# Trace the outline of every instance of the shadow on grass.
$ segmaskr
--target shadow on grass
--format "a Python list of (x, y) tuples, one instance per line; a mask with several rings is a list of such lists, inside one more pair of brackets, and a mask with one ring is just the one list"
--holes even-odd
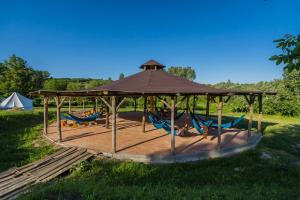
[(97, 197), (113, 199), (158, 199), (162, 198), (169, 199), (266, 199), (298, 199), (300, 195), (299, 187), (300, 171), (298, 166), (285, 161), (280, 158), (268, 159), (264, 159), (260, 156), (266, 149), (272, 151), (284, 151), (299, 157), (300, 131), (300, 124), (283, 125), (279, 124), (265, 127), (265, 136), (257, 148), (234, 156), (216, 159), (205, 160), (197, 162), (181, 164), (157, 165), (147, 165), (139, 163), (129, 162), (122, 162), (104, 159), (81, 164), (81, 165), (74, 169), (69, 178), (52, 183), (45, 184), (35, 187), (31, 193), (24, 197), (24, 199), (52, 199), (53, 196), (65, 199), (97, 199)]

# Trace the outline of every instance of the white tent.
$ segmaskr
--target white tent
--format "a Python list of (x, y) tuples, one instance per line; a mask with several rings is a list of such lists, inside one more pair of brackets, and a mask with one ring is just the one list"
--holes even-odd
[(33, 104), (31, 99), (27, 98), (16, 92), (15, 92), (7, 98), (1, 102), (0, 107), (0, 108), (5, 109), (20, 108), (26, 110), (32, 110), (33, 108)]

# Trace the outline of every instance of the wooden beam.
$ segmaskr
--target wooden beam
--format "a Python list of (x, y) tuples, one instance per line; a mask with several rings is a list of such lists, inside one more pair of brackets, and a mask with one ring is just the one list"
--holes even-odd
[(231, 98), (231, 96), (228, 96), (226, 100), (223, 102), (227, 103)]
[(247, 100), (249, 100), (248, 104), (249, 110), (249, 115), (248, 130), (248, 139), (251, 135), (251, 131), (253, 124), (253, 106), (255, 98), (254, 94), (253, 96), (252, 94), (249, 99)]
[(63, 104), (65, 98), (61, 99), (61, 97), (59, 96), (57, 96), (54, 98), (56, 103), (57, 109), (57, 128), (58, 140), (59, 144), (62, 140), (61, 124), (60, 111), (61, 108)]
[(221, 96), (219, 96), (218, 109), (218, 148), (220, 151), (221, 147), (221, 142), (222, 126), (222, 117), (223, 101), (223, 97)]
[(47, 135), (48, 131), (48, 103), (49, 97), (44, 97), (44, 134)]
[(262, 95), (259, 95), (258, 98), (259, 109), (258, 110), (258, 123), (257, 132), (262, 134)]
[[(247, 95), (244, 95), (244, 97), (246, 100), (249, 106), (250, 103), (250, 100)], [(251, 99), (251, 96), (250, 97)]]
[(69, 97), (69, 113), (71, 113), (71, 97)]
[(106, 116), (105, 125), (106, 129), (109, 129), (109, 113), (110, 115), (109, 111), (109, 107), (107, 105), (105, 106), (106, 110)]
[(209, 111), (210, 111), (209, 107), (210, 105), (210, 101), (211, 99), (209, 95), (207, 95), (206, 106), (206, 120), (208, 120), (209, 116)]
[(142, 132), (145, 133), (145, 128), (146, 118), (147, 112), (146, 114), (147, 104), (147, 96), (144, 96), (143, 110), (142, 123)]
[(187, 96), (186, 99), (186, 106), (185, 115), (184, 126), (186, 129), (187, 131), (189, 127), (188, 128), (189, 120), (189, 102), (190, 96)]
[(127, 97), (124, 97), (119, 104), (116, 109), (118, 111), (122, 104), (125, 102), (126, 98)]
[(173, 98), (172, 96), (171, 103), (171, 153), (174, 155), (176, 151), (175, 148), (175, 133), (174, 135), (175, 130), (174, 121), (175, 121), (174, 117), (175, 119), (175, 112), (174, 114), (175, 108), (174, 96)]
[(84, 97), (82, 102), (83, 104), (82, 103), (83, 109), (84, 112), (85, 108), (85, 97)]
[(193, 98), (193, 113), (195, 113), (196, 101), (196, 95), (194, 95)]
[(110, 108), (108, 109), (112, 109), (112, 107), (103, 97), (99, 97), (104, 104), (108, 107)]
[(154, 112), (154, 96), (150, 96), (150, 111), (153, 112)]
[(116, 123), (116, 116), (117, 112), (116, 105), (116, 97), (114, 96), (113, 95), (111, 99), (112, 115), (112, 153), (116, 153), (116, 128), (117, 130)]
[(137, 99), (138, 98), (134, 97), (134, 112), (138, 111), (137, 110)]
[(210, 96), (210, 100), (211, 100), (215, 103), (217, 103), (216, 99), (215, 101), (215, 96)]
[(95, 112), (98, 112), (98, 100), (96, 96), (95, 99)]
[(160, 99), (160, 101), (170, 109), (171, 109), (171, 105), (168, 104), (164, 99)]

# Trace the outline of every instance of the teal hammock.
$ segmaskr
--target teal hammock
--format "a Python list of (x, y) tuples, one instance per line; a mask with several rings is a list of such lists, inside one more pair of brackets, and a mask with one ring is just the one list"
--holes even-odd
[(198, 134), (200, 134), (200, 135), (206, 132), (205, 131), (203, 128), (203, 126), (205, 126), (209, 127), (212, 123), (212, 121), (207, 121), (207, 124), (206, 125), (204, 124), (196, 118), (196, 116), (190, 112), (190, 114), (192, 122), (192, 126), (197, 130)]
[[(201, 117), (197, 117), (194, 113), (193, 115), (192, 112), (190, 113), (202, 124), (209, 127), (218, 128), (218, 125), (217, 121), (213, 120), (204, 120), (204, 118), (200, 116)], [(221, 128), (225, 129), (234, 127), (235, 126), (241, 122), (241, 121), (245, 119), (245, 115), (243, 115), (238, 118), (234, 119), (233, 121), (221, 124)]]
[(78, 117), (69, 113), (65, 113), (68, 115), (63, 115), (61, 116), (62, 118), (63, 119), (78, 122), (76, 123), (81, 124), (85, 122), (89, 122), (94, 121), (98, 118), (101, 117), (101, 113), (97, 112), (97, 113), (92, 114), (86, 117)]

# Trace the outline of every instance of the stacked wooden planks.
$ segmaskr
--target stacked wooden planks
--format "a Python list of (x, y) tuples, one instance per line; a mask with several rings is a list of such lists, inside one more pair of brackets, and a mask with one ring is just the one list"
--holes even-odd
[(15, 198), (19, 195), (24, 192), (28, 189), (30, 185), (40, 182), (45, 182), (50, 180), (67, 171), (77, 164), (92, 157), (92, 154), (88, 153), (86, 149), (82, 149), (74, 147), (67, 148), (63, 148), (51, 155), (50, 155), (43, 159), (29, 164), (18, 168), (13, 168), (1, 173), (0, 174), (0, 199), (11, 199)]

